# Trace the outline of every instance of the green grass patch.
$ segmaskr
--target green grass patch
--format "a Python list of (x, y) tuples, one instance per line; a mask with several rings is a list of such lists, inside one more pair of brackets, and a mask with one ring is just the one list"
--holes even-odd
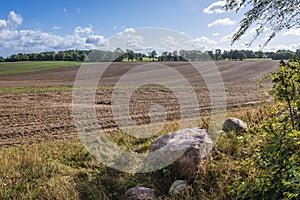
[(4, 75), (13, 74), (23, 73), (39, 71), (50, 69), (66, 67), (79, 66), (81, 65), (81, 62), (61, 61), (35, 61), (31, 62), (6, 62), (0, 63), (0, 75)]
[(247, 58), (243, 60), (250, 60), (251, 62), (251, 60), (255, 61), (262, 60), (272, 60), (272, 58)]
[[(77, 89), (71, 86), (65, 86), (63, 87), (45, 87), (29, 88), (31, 87), (25, 88), (0, 88), (0, 93), (11, 93), (16, 92), (14, 93), (31, 92), (42, 92), (61, 91), (68, 91)], [(142, 86), (138, 86), (129, 85), (125, 86), (116, 86), (118, 87), (112, 86), (98, 86), (97, 89), (116, 89), (114, 88), (123, 89), (129, 89), (127, 88), (133, 89), (131, 88), (140, 89), (161, 89), (159, 88), (166, 89), (170, 88), (179, 89), (207, 89), (207, 87), (203, 87), (183, 86), (167, 86), (169, 87), (161, 86), (147, 86), (149, 85)]]
[(65, 86), (67, 87), (54, 87), (38, 88), (4, 88), (0, 89), (0, 93), (11, 93), (15, 92), (16, 93), (33, 92), (43, 92), (66, 91), (73, 90), (73, 87), (69, 86)]

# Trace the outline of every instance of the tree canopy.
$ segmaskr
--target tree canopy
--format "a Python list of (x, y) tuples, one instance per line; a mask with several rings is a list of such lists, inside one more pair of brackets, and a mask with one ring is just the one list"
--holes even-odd
[(275, 37), (277, 33), (285, 29), (298, 28), (300, 27), (300, 0), (226, 0), (226, 4), (225, 7), (228, 11), (235, 10), (238, 12), (243, 8), (247, 9), (247, 7), (250, 7), (248, 11), (245, 13), (243, 18), (240, 22), (240, 26), (238, 30), (234, 35), (232, 39), (232, 44), (241, 38), (249, 29), (252, 25), (256, 25), (256, 32), (255, 36), (248, 45), (251, 45), (259, 36), (263, 36), (265, 41), (263, 43), (264, 47), (269, 41)]

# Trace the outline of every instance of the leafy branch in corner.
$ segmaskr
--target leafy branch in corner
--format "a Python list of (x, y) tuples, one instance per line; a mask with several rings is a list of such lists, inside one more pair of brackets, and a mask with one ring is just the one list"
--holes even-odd
[(266, 41), (262, 44), (263, 47), (267, 45), (271, 39), (273, 39), (279, 31), (281, 31), (285, 29), (298, 28), (300, 27), (300, 0), (226, 0), (225, 10), (229, 11), (236, 10), (236, 12), (240, 12), (243, 8), (252, 7), (246, 12), (245, 12), (244, 16), (240, 22), (240, 26), (238, 31), (234, 35), (232, 39), (232, 44), (239, 40), (249, 29), (252, 25), (256, 25), (256, 32), (255, 36), (248, 45), (250, 46), (257, 38), (265, 33)]

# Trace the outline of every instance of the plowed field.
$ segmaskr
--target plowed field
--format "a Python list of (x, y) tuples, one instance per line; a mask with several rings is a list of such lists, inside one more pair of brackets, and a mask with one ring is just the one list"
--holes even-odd
[[(72, 116), (72, 87), (74, 83), (79, 66), (41, 70), (33, 72), (0, 75), (0, 146), (6, 146), (17, 145), (23, 143), (33, 143), (45, 140), (54, 139), (69, 139), (77, 135)], [(256, 85), (256, 83), (263, 75), (276, 69), (278, 65), (278, 61), (262, 60), (255, 61), (221, 61), (215, 62), (221, 73), (226, 90), (226, 98), (228, 106), (241, 105), (260, 100), (260, 91)], [(164, 107), (168, 114), (168, 120), (171, 120), (180, 118), (179, 108), (180, 106), (177, 98), (170, 89), (161, 87), (144, 87), (136, 90), (131, 98), (131, 104), (130, 113), (132, 118), (139, 124), (149, 123), (150, 119), (148, 114), (149, 109), (153, 103), (157, 103)], [(112, 86), (117, 82), (122, 75), (142, 63), (112, 63), (103, 76), (99, 84), (107, 86), (98, 89), (95, 102), (99, 121), (103, 128), (110, 130), (117, 128), (111, 109), (111, 99), (113, 90)], [(180, 72), (189, 82), (195, 89), (200, 107), (199, 116), (201, 116), (201, 110), (208, 110), (211, 104), (208, 90), (205, 83), (192, 67), (187, 63), (179, 62), (177, 63), (162, 63)]]

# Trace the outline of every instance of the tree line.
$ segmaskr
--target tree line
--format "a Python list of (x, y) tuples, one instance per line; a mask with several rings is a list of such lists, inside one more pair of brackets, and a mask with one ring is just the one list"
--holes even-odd
[(269, 52), (246, 50), (225, 50), (217, 49), (214, 51), (186, 50), (175, 51), (171, 52), (166, 51), (161, 53), (159, 56), (155, 50), (152, 51), (147, 54), (134, 52), (133, 50), (128, 49), (124, 51), (118, 47), (115, 51), (89, 50), (70, 50), (55, 52), (49, 52), (33, 53), (25, 54), (21, 53), (12, 55), (6, 58), (0, 57), (0, 62), (34, 61), (76, 61), (81, 62), (85, 61), (90, 62), (108, 62), (115, 61), (113, 62), (134, 61), (185, 61), (216, 60), (233, 60), (256, 59), (260, 59), (267, 58), (275, 60), (287, 60), (293, 57), (300, 57), (300, 48), (295, 52), (287, 50), (279, 50), (276, 52)]

